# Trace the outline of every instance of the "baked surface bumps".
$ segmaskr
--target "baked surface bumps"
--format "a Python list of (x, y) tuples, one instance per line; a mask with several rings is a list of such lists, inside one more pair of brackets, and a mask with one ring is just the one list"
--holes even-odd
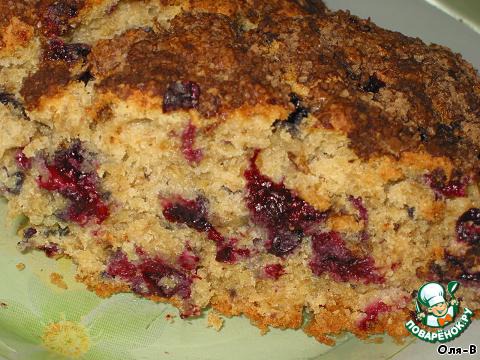
[[(402, 323), (411, 318), (417, 289), (426, 281), (461, 281), (460, 298), (472, 309), (479, 309), (480, 281), (480, 83), (476, 69), (448, 49), (379, 28), (371, 22), (343, 12), (330, 12), (320, 1), (96, 0), (26, 0), (0, 2), (0, 69), (0, 192), (7, 198), (11, 216), (24, 214), (30, 221), (20, 232), (19, 251), (41, 250), (51, 257), (68, 256), (77, 266), (77, 278), (102, 297), (127, 290), (156, 301), (168, 301), (178, 307), (183, 317), (194, 317), (209, 305), (226, 316), (245, 314), (258, 327), (300, 328), (323, 343), (334, 344), (336, 334), (348, 331), (362, 338), (385, 332), (399, 340), (408, 334)], [(302, 326), (305, 312), (309, 321)]]

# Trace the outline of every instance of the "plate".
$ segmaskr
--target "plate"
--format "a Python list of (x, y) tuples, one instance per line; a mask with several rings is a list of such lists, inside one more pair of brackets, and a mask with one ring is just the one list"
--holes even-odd
[[(0, 200), (0, 303), (0, 359), (39, 360), (74, 358), (100, 360), (106, 359), (127, 360), (131, 359), (212, 360), (274, 359), (280, 360), (335, 359), (407, 359), (433, 358), (436, 347), (408, 339), (402, 344), (397, 344), (387, 337), (381, 338), (382, 343), (362, 342), (348, 334), (339, 339), (335, 347), (328, 347), (307, 336), (301, 331), (273, 329), (264, 336), (243, 317), (227, 319), (220, 333), (206, 327), (208, 310), (196, 320), (181, 320), (176, 309), (168, 305), (155, 303), (127, 294), (120, 294), (107, 299), (100, 299), (74, 280), (74, 265), (66, 259), (55, 261), (38, 252), (23, 255), (18, 252), (16, 230), (25, 219), (7, 219), (5, 201)], [(370, 17), (381, 26), (448, 46), (460, 53), (478, 68), (480, 67), (480, 46), (470, 46), (480, 41), (480, 36), (473, 29), (480, 24), (480, 12), (476, 18), (464, 6), (469, 1), (463, 1), (460, 8), (451, 5), (456, 1), (435, 1), (435, 8), (425, 2), (413, 0), (326, 0), (331, 9), (347, 9), (363, 17)], [(473, 341), (480, 328), (478, 321), (456, 343), (461, 344)], [(50, 277), (53, 272), (64, 277), (53, 286)], [(469, 19), (465, 23), (459, 22), (459, 18)]]

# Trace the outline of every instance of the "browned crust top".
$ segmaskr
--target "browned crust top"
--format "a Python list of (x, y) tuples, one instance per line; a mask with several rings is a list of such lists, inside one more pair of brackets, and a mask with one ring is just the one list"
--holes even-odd
[[(420, 40), (382, 29), (369, 21), (360, 19), (345, 12), (328, 12), (319, 1), (277, 1), (270, 2), (249, 1), (189, 1), (190, 7), (175, 17), (168, 29), (138, 29), (128, 31), (112, 39), (101, 41), (94, 45), (87, 64), (95, 77), (97, 90), (127, 97), (135, 89), (161, 98), (169, 84), (176, 81), (192, 81), (199, 84), (202, 92), (198, 109), (203, 116), (212, 117), (231, 110), (260, 103), (289, 106), (288, 95), (301, 88), (302, 103), (318, 120), (320, 126), (341, 130), (351, 138), (351, 146), (359, 156), (366, 158), (381, 155), (399, 156), (404, 151), (427, 151), (432, 155), (449, 157), (459, 170), (478, 174), (480, 155), (480, 83), (477, 71), (458, 55), (443, 47), (425, 44)], [(52, 91), (53, 81), (50, 74), (45, 90), (32, 87), (32, 79), (26, 79), (22, 93), (28, 107), (36, 106), (42, 91)], [(52, 71), (53, 76), (58, 73), (58, 88), (64, 85), (64, 72)], [(40, 74), (32, 74), (36, 84), (41, 87)], [(245, 19), (256, 24), (254, 28), (245, 27)], [(170, 5), (177, 2), (161, 0), (163, 4)], [(48, 66), (64, 66), (60, 62)]]

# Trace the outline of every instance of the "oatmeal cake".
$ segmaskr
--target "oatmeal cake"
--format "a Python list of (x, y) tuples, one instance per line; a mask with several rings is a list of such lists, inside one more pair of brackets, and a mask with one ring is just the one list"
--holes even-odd
[(29, 222), (20, 232), (19, 251), (41, 250), (49, 257), (69, 257), (77, 266), (77, 279), (102, 297), (123, 291), (177, 306), (182, 317), (195, 317), (207, 306), (226, 316), (243, 314), (264, 332), (270, 327), (299, 328), (325, 344), (334, 344), (336, 334), (350, 332), (361, 338), (386, 333), (398, 340), (408, 335), (403, 323), (412, 317), (417, 289), (427, 281), (461, 281), (458, 298), (472, 309), (480, 309), (480, 82), (476, 69), (448, 49), (386, 30), (343, 11), (331, 12), (320, 1), (194, 0), (25, 0), (0, 2), (0, 192), (7, 198), (10, 216), (25, 215)]

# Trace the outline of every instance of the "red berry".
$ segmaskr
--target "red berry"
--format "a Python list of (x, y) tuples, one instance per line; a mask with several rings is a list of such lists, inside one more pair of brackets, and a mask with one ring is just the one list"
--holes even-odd
[(391, 308), (382, 301), (376, 301), (367, 306), (365, 310), (365, 317), (359, 322), (358, 327), (362, 330), (367, 331), (371, 325), (377, 321), (379, 315), (386, 312), (390, 311)]
[(471, 208), (459, 217), (456, 224), (456, 231), (458, 240), (473, 245), (480, 245), (480, 209), (476, 208)]
[(181, 138), (182, 143), (181, 148), (183, 154), (185, 158), (188, 162), (196, 164), (200, 162), (203, 157), (203, 153), (201, 149), (194, 149), (194, 145), (196, 133), (196, 127), (191, 123), (189, 123), (183, 132)]
[(364, 205), (363, 200), (361, 197), (355, 197), (351, 195), (348, 198), (354, 207), (358, 210), (360, 219), (365, 221), (366, 223), (368, 220), (368, 211)]
[(17, 164), (18, 167), (23, 170), (28, 170), (31, 168), (32, 164), (32, 163), (31, 159), (26, 156), (23, 152), (22, 149), (18, 149), (15, 154), (15, 160)]
[(275, 183), (265, 176), (260, 173), (255, 163), (260, 151), (256, 151), (250, 162), (250, 167), (245, 171), (244, 175), (247, 181), (247, 190), (246, 203), (249, 210), (252, 221), (256, 224), (262, 227), (267, 231), (268, 237), (266, 244), (267, 251), (277, 256), (284, 256), (290, 254), (301, 242), (304, 234), (308, 231), (310, 227), (317, 223), (322, 222), (326, 219), (326, 213), (318, 211), (287, 188), (281, 183)]
[(56, 38), (48, 40), (44, 55), (44, 59), (52, 61), (63, 61), (69, 63), (85, 59), (92, 49), (89, 45), (80, 43), (65, 43), (63, 40)]
[(82, 225), (92, 221), (101, 224), (109, 215), (109, 209), (98, 189), (98, 178), (95, 172), (91, 170), (92, 166), (87, 162), (82, 154), (83, 152), (79, 141), (75, 141), (66, 149), (57, 151), (52, 162), (46, 165), (47, 177), (40, 176), (37, 180), (38, 185), (43, 189), (57, 192), (70, 201), (70, 204), (66, 210), (61, 216), (66, 220), (72, 221)]
[(188, 200), (178, 197), (167, 201), (163, 201), (163, 215), (169, 222), (185, 224), (189, 227), (194, 229), (199, 232), (205, 232), (208, 238), (216, 243), (217, 249), (216, 260), (220, 262), (229, 263), (233, 263), (237, 261), (239, 257), (248, 257), (251, 252), (247, 249), (240, 249), (236, 248), (236, 240), (232, 239), (227, 239), (219, 232), (215, 228), (208, 220), (207, 202), (205, 198), (199, 197), (194, 200)]
[(266, 275), (266, 276), (272, 279), (277, 280), (283, 275), (285, 274), (285, 272), (284, 267), (280, 264), (268, 264), (264, 266), (264, 271)]
[(335, 280), (344, 282), (352, 280), (367, 283), (384, 283), (384, 277), (377, 272), (373, 258), (366, 256), (356, 256), (346, 245), (339, 233), (335, 232), (330, 232), (326, 233), (317, 233), (312, 236), (312, 244), (313, 256), (310, 265), (312, 272), (318, 276), (328, 272)]
[(129, 261), (126, 254), (119, 250), (111, 258), (106, 268), (106, 272), (109, 276), (118, 277), (129, 283), (133, 291), (145, 296), (154, 295), (167, 298), (177, 295), (184, 299), (190, 298), (191, 288), (192, 278), (185, 272), (179, 270), (167, 264), (157, 257), (155, 258), (148, 257), (145, 253), (139, 261), (135, 262)]
[(447, 177), (445, 173), (442, 169), (436, 169), (429, 174), (425, 176), (426, 183), (433, 189), (437, 197), (443, 196), (447, 198), (466, 197), (467, 195), (467, 189), (470, 182), (469, 177), (456, 175), (454, 178), (447, 182)]

